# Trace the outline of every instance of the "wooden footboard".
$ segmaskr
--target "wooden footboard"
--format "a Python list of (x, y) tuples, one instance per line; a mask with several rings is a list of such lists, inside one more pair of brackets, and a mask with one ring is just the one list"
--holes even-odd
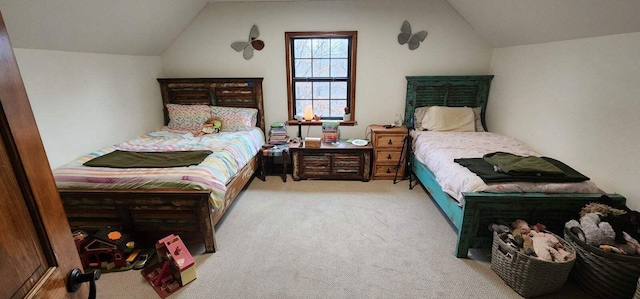
[(248, 183), (254, 175), (258, 165), (257, 155), (228, 183), (223, 207), (214, 211), (209, 196), (211, 191), (195, 190), (119, 190), (105, 189), (97, 190), (63, 189), (59, 190), (63, 205), (72, 230), (95, 231), (107, 225), (121, 230), (141, 239), (149, 239), (156, 240), (170, 234), (178, 234), (184, 239), (196, 239), (204, 243), (206, 252), (215, 252), (217, 247), (214, 227), (234, 200)]
[[(457, 201), (443, 192), (431, 171), (414, 157), (411, 163), (412, 175), (416, 176), (440, 208), (448, 217), (456, 228), (458, 234), (455, 255), (459, 257), (467, 257), (469, 248), (490, 248), (492, 240), (492, 235), (488, 228), (489, 224), (500, 220), (510, 222), (516, 219), (523, 219), (531, 224), (540, 223), (545, 224), (549, 230), (561, 236), (565, 222), (571, 219), (578, 219), (580, 209), (590, 202), (598, 201), (603, 194), (553, 194), (531, 193), (486, 193), (482, 192), (464, 193), (464, 205), (460, 206)], [(625, 204), (626, 200), (623, 196), (615, 194), (608, 194), (608, 196), (618, 203)]]

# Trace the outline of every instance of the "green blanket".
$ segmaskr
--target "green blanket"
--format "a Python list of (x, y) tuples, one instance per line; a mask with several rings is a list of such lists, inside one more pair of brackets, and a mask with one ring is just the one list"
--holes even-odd
[(545, 175), (541, 173), (528, 173), (516, 175), (495, 171), (493, 165), (487, 162), (482, 158), (470, 158), (456, 159), (453, 161), (465, 167), (466, 167), (471, 171), (478, 175), (485, 183), (508, 182), (513, 182), (517, 181), (526, 182), (580, 182), (588, 180), (590, 179), (567, 165), (557, 160), (547, 157), (540, 157), (540, 158), (561, 170), (564, 175), (560, 176), (556, 175)]
[(193, 151), (159, 152), (132, 152), (116, 150), (115, 151), (93, 159), (84, 163), (83, 166), (99, 167), (122, 168), (159, 168), (180, 167), (200, 164), (207, 156), (214, 152), (206, 150)]
[(502, 152), (494, 152), (483, 156), (484, 160), (495, 167), (497, 167), (503, 172), (513, 175), (523, 175), (546, 176), (564, 176), (564, 172), (560, 169), (551, 163), (546, 161), (540, 157), (534, 156), (523, 156)]

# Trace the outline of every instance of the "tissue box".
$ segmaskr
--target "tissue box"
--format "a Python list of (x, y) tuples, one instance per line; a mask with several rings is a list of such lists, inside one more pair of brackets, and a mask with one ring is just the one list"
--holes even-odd
[(321, 138), (313, 137), (306, 137), (305, 140), (305, 147), (308, 148), (320, 148), (321, 144)]

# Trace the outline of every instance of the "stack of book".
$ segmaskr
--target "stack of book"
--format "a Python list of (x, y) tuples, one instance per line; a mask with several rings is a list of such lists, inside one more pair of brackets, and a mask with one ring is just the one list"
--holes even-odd
[(322, 140), (327, 143), (333, 143), (338, 141), (339, 137), (339, 121), (324, 121), (322, 124)]
[(269, 137), (269, 144), (276, 145), (285, 144), (290, 142), (285, 125), (282, 123), (273, 123), (270, 128)]

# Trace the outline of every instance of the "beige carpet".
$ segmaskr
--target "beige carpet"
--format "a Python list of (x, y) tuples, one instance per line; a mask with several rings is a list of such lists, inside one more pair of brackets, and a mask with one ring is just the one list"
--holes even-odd
[[(246, 190), (242, 193), (217, 227), (218, 253), (204, 254), (201, 246), (190, 247), (197, 264), (197, 279), (169, 297), (172, 298), (520, 298), (490, 268), (490, 251), (473, 250), (472, 259), (459, 259), (454, 257), (456, 233), (443, 214), (420, 186), (409, 191), (407, 180), (394, 185), (391, 181), (290, 181), (283, 183), (277, 176), (268, 176), (266, 182), (254, 179)], [(125, 272), (103, 274), (97, 284), (98, 298), (160, 298), (136, 269)], [(585, 298), (584, 294), (568, 283), (561, 291), (546, 298)]]

